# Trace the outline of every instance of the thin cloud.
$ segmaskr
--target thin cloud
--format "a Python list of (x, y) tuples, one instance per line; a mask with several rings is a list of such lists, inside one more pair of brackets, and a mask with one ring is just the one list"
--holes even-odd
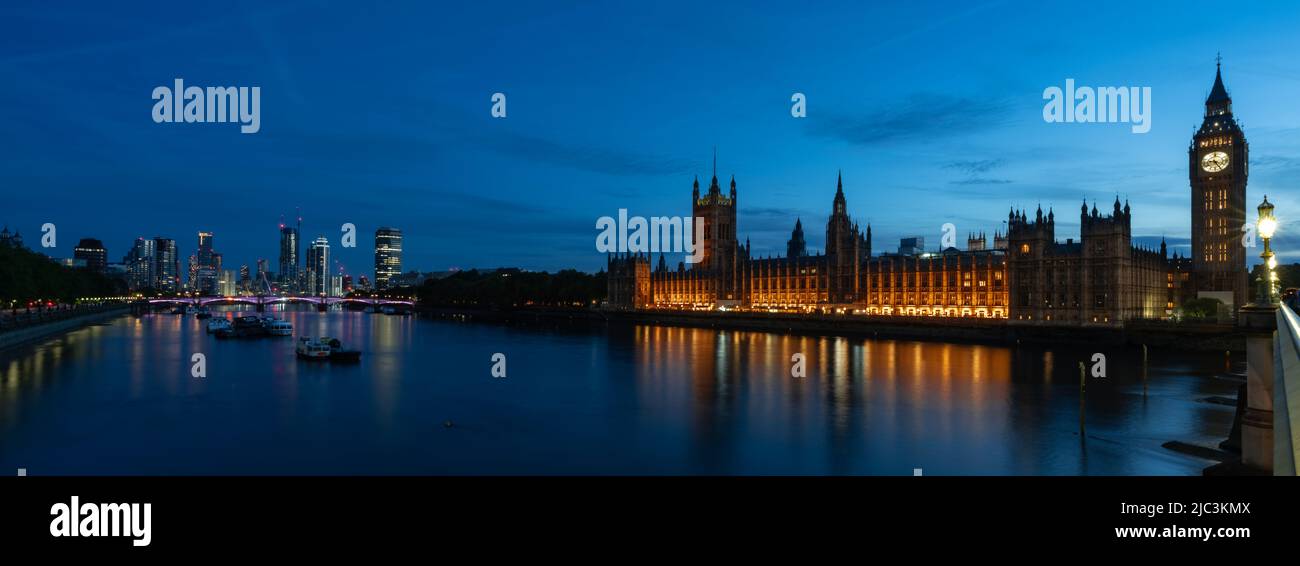
[(835, 139), (855, 145), (870, 146), (916, 140), (929, 141), (990, 130), (1006, 123), (1011, 111), (1010, 103), (1002, 99), (968, 98), (919, 92), (899, 102), (868, 105), (883, 110), (866, 114), (851, 114), (830, 110), (822, 118), (808, 117), (808, 132), (814, 136)]
[(985, 173), (1004, 164), (1004, 159), (999, 158), (995, 159), (975, 160), (962, 160), (952, 161), (942, 166), (947, 169), (954, 169), (972, 175)]
[(999, 185), (1012, 183), (1013, 181), (1005, 179), (983, 178), (974, 177), (966, 179), (950, 181), (950, 184), (961, 185)]
[(505, 132), (499, 132), (489, 136), (475, 136), (476, 143), (488, 149), (510, 156), (532, 161), (598, 173), (620, 176), (661, 176), (685, 174), (700, 169), (700, 165), (696, 160), (652, 155), (644, 155), (609, 147), (595, 147), (565, 144), (537, 136)]

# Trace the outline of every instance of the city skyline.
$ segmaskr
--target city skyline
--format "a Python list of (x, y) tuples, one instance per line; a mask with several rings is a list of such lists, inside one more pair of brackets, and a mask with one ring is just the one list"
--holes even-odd
[[(591, 249), (593, 220), (623, 207), (645, 216), (685, 214), (678, 191), (696, 177), (707, 178), (714, 146), (723, 178), (735, 174), (747, 197), (738, 214), (758, 254), (781, 253), (794, 220), (820, 218), (818, 198), (842, 168), (847, 196), (864, 207), (854, 219), (872, 224), (881, 243), (918, 234), (935, 243), (941, 223), (953, 222), (960, 232), (994, 232), (1008, 207), (1070, 209), (1083, 198), (1101, 203), (1124, 197), (1144, 210), (1133, 226), (1135, 240), (1153, 246), (1164, 236), (1174, 251), (1189, 250), (1187, 135), (1197, 125), (1218, 54), (1253, 150), (1249, 200), (1253, 207), (1267, 193), (1284, 221), (1276, 243), (1284, 263), (1298, 258), (1300, 239), (1286, 230), (1287, 212), (1300, 206), (1287, 192), (1300, 170), (1300, 111), (1289, 102), (1300, 89), (1300, 69), (1286, 54), (1300, 47), (1290, 27), (1300, 8), (1282, 2), (1245, 11), (1216, 11), (1214, 26), (1202, 22), (1209, 3), (1190, 3), (1173, 10), (1114, 3), (1063, 21), (1041, 4), (993, 3), (965, 8), (847, 6), (819, 13), (721, 5), (691, 7), (692, 19), (674, 5), (573, 10), (566, 6), (463, 7), (435, 18), (421, 5), (365, 14), (320, 13), (305, 9), (248, 7), (250, 15), (185, 26), (183, 43), (146, 8), (109, 8), (60, 20), (39, 4), (16, 6), (2, 65), (29, 78), (0, 94), (0, 102), (14, 113), (1, 174), (13, 187), (1, 222), (31, 238), (47, 220), (61, 228), (57, 257), (69, 257), (79, 237), (100, 238), (114, 260), (138, 237), (166, 236), (188, 246), (194, 232), (211, 229), (234, 266), (278, 257), (263, 232), (298, 205), (309, 226), (300, 237), (338, 239), (340, 225), (353, 222), (363, 234), (388, 223), (408, 229), (407, 268), (440, 272), (451, 268), (600, 269), (602, 258)], [(150, 89), (179, 77), (195, 84), (261, 85), (263, 119), (256, 135), (221, 126), (152, 123)], [(1147, 86), (1154, 92), (1152, 131), (1135, 136), (1127, 125), (1044, 123), (1042, 91), (1072, 78), (1081, 84)], [(90, 93), (100, 119), (84, 122), (55, 112)], [(106, 20), (138, 34), (132, 42), (109, 41), (94, 29)], [(357, 274), (371, 264), (368, 254), (336, 248), (334, 255)], [(509, 116), (499, 121), (488, 114), (495, 91), (509, 95)], [(808, 118), (789, 116), (794, 92), (807, 94)], [(329, 41), (358, 28), (388, 30), (357, 41)], [(580, 36), (554, 36), (557, 21), (591, 31)], [(873, 33), (848, 33), (840, 23), (856, 17)], [(1129, 34), (1116, 21), (1147, 21), (1143, 34)], [(261, 40), (247, 43), (220, 40), (233, 30)], [(821, 234), (809, 233), (808, 248), (825, 249)], [(1044, 30), (1029, 23), (1051, 20), (1061, 24)], [(1077, 234), (1078, 226), (1063, 220), (1060, 231)], [(566, 59), (574, 50), (590, 54), (580, 62)], [(104, 148), (136, 147), (128, 156)], [(428, 53), (456, 54), (429, 63)]]

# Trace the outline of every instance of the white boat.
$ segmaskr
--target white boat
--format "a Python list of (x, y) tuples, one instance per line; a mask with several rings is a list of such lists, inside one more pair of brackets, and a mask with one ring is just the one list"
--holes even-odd
[(214, 333), (221, 330), (231, 330), (232, 325), (229, 319), (224, 317), (220, 318), (213, 318), (209, 320), (206, 327), (208, 333)]
[(326, 360), (342, 362), (357, 362), (360, 357), (360, 351), (353, 349), (345, 349), (338, 339), (327, 337), (300, 337), (296, 349), (296, 353), (299, 358), (315, 360)]
[(330, 357), (332, 349), (327, 338), (321, 338), (301, 337), (296, 347), (296, 355), (300, 358), (325, 360)]
[(272, 318), (268, 318), (263, 320), (263, 325), (269, 334), (273, 336), (291, 336), (293, 333), (293, 325), (288, 321), (282, 319)]

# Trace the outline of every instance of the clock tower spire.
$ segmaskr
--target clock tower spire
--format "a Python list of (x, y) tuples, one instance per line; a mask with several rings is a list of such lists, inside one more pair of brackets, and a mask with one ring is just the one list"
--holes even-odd
[(1246, 255), (1241, 242), (1242, 229), (1246, 222), (1246, 188), (1248, 169), (1248, 143), (1233, 114), (1232, 101), (1222, 77), (1221, 56), (1216, 61), (1216, 76), (1205, 102), (1205, 111), (1202, 124), (1193, 137), (1189, 149), (1189, 177), (1191, 189), (1192, 254), (1197, 294), (1220, 299), (1236, 308), (1245, 304), (1247, 287)]

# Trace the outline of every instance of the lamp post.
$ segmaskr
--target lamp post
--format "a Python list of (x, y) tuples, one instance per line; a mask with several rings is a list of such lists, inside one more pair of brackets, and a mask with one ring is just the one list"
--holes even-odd
[(1270, 247), (1270, 242), (1276, 230), (1277, 223), (1273, 213), (1274, 205), (1269, 203), (1266, 194), (1263, 201), (1258, 207), (1257, 232), (1263, 240), (1264, 250), (1260, 256), (1264, 263), (1264, 272), (1259, 278), (1259, 286), (1256, 303), (1262, 306), (1277, 305), (1276, 280), (1275, 270), (1277, 261)]

